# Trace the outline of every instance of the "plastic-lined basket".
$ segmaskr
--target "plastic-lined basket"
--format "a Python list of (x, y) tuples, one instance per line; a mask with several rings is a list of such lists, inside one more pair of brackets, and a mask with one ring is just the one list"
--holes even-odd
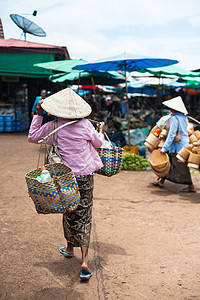
[(39, 168), (29, 172), (25, 176), (29, 194), (34, 203), (37, 212), (43, 214), (58, 213), (62, 213), (66, 210), (71, 211), (75, 210), (79, 204), (80, 196), (78, 189), (78, 185), (75, 176), (72, 171), (69, 167), (62, 163), (55, 163), (51, 164), (45, 165), (45, 167), (50, 173), (52, 178), (50, 181), (43, 183), (39, 182), (36, 178), (41, 173), (41, 169)]
[(111, 176), (117, 174), (121, 170), (123, 157), (123, 149), (118, 147), (114, 147), (110, 149), (106, 148), (98, 148), (97, 151), (102, 161), (103, 165), (103, 167), (95, 172), (98, 173), (98, 174), (110, 177)]

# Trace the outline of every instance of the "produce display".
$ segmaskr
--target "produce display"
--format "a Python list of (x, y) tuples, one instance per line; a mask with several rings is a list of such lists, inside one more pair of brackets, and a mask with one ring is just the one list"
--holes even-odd
[(140, 156), (133, 153), (131, 153), (123, 152), (123, 157), (122, 170), (132, 170), (130, 171), (136, 170), (134, 171), (145, 170), (148, 166), (149, 168), (149, 164), (148, 160)]
[(139, 150), (137, 146), (127, 146), (129, 145), (123, 147), (124, 151), (124, 152), (138, 154), (138, 150)]

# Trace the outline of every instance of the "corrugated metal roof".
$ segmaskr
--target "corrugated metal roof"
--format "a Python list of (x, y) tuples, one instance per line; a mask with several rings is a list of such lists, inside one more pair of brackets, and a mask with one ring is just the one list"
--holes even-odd
[(25, 53), (56, 53), (62, 54), (67, 58), (65, 59), (69, 59), (69, 54), (67, 50), (67, 47), (63, 47), (59, 46), (44, 44), (37, 43), (14, 39), (0, 39), (0, 52), (11, 52), (20, 53), (18, 52)]

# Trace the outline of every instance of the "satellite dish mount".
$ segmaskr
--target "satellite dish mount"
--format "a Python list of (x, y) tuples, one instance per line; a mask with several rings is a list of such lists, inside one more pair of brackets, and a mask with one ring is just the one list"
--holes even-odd
[[(24, 38), (25, 42), (26, 40), (26, 34), (28, 33), (36, 36), (45, 37), (46, 35), (45, 31), (40, 27), (32, 21), (20, 15), (16, 14), (10, 14), (10, 17), (15, 24), (21, 29), (23, 30)], [(35, 17), (37, 13), (37, 11), (34, 11), (33, 14)]]

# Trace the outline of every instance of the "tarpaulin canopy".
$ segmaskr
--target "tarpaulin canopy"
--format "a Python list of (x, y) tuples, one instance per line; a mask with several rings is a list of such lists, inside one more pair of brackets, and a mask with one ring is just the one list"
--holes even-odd
[(196, 72), (189, 71), (176, 66), (177, 65), (169, 65), (171, 66), (167, 66), (155, 68), (147, 68), (146, 70), (152, 74), (157, 75), (159, 75), (158, 76), (163, 74), (168, 75), (175, 75), (179, 77), (183, 77), (187, 76), (194, 77), (200, 77), (200, 73)]
[(0, 75), (9, 76), (14, 76), (27, 77), (38, 78), (47, 77), (52, 74), (52, 71), (44, 69), (37, 67), (34, 66), (35, 63), (41, 62), (50, 61), (54, 60), (55, 56), (55, 54), (49, 53), (0, 53)]

